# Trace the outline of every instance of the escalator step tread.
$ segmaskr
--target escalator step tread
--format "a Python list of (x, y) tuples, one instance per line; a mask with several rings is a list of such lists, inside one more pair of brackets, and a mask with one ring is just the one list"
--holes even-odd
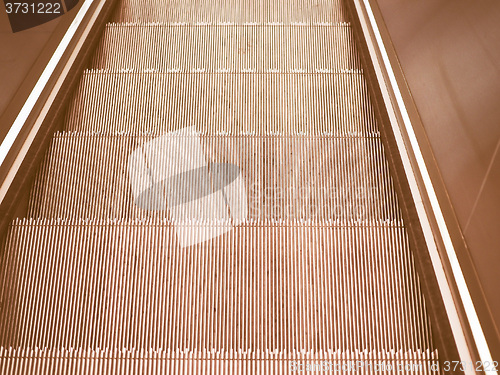
[(165, 21), (190, 23), (203, 22), (236, 22), (240, 23), (249, 22), (304, 22), (308, 23), (319, 22), (343, 22), (347, 20), (346, 11), (341, 0), (290, 0), (283, 2), (264, 0), (187, 0), (174, 0), (166, 2), (162, 0), (122, 0), (119, 5), (119, 9), (115, 16), (115, 20), (119, 22), (138, 21), (136, 20), (165, 22)]
[(66, 121), (66, 131), (151, 131), (156, 132), (174, 130), (195, 125), (210, 132), (219, 131), (237, 134), (242, 132), (292, 134), (302, 132), (309, 134), (366, 134), (379, 133), (363, 75), (357, 72), (343, 73), (294, 73), (290, 74), (268, 73), (263, 74), (249, 73), (198, 73), (116, 72), (99, 70), (85, 72), (69, 109)]
[(247, 221), (219, 237), (181, 249), (177, 236), (179, 229), (197, 232), (213, 225), (157, 220), (23, 220), (12, 223), (7, 244), (4, 273), (0, 277), (4, 319), (0, 334), (3, 347), (50, 348), (108, 348), (216, 350), (365, 350), (432, 350), (429, 334), (429, 324), (406, 234), (401, 222), (385, 223), (370, 221), (346, 225), (325, 221), (306, 223), (298, 221)]
[[(264, 136), (197, 135), (208, 163), (229, 163), (238, 167), (243, 179), (249, 218), (328, 219), (348, 220), (367, 219), (394, 220), (401, 216), (381, 141), (378, 136), (361, 137), (355, 136), (346, 137)], [(135, 202), (133, 192), (135, 177), (131, 155), (154, 140), (164, 142), (159, 148), (162, 154), (168, 155), (174, 146), (168, 142), (172, 137), (140, 134), (102, 134), (65, 132), (56, 134), (35, 181), (30, 202), (29, 216), (51, 218), (114, 218), (168, 217), (169, 210), (158, 211), (140, 208)], [(170, 164), (166, 162), (155, 168), (155, 175), (165, 176)], [(153, 152), (146, 161), (150, 166), (156, 156)], [(184, 139), (190, 140), (195, 136), (185, 135)]]
[[(273, 374), (291, 373), (291, 365), (363, 363), (364, 367), (335, 370), (355, 374), (391, 373), (439, 374), (438, 360), (424, 298), (394, 188), (351, 23), (343, 0), (121, 0), (70, 100), (62, 131), (55, 133), (32, 187), (26, 218), (13, 220), (6, 237), (0, 270), (0, 374), (162, 373)], [(206, 163), (236, 166), (240, 175), (218, 190), (226, 203), (220, 213), (194, 199), (182, 216), (182, 205), (160, 209), (140, 208), (134, 190), (157, 186), (166, 195), (180, 188), (154, 179), (178, 168), (167, 138), (180, 129), (195, 129), (202, 156), (191, 156), (186, 141), (176, 144), (181, 155)], [(244, 217), (235, 217), (230, 190), (239, 182), (249, 209)], [(190, 173), (184, 180), (184, 196), (193, 197), (198, 185)], [(384, 368), (369, 367), (382, 361)]]
[(108, 24), (90, 67), (100, 69), (154, 69), (158, 70), (177, 69), (186, 70), (203, 69), (207, 71), (216, 71), (220, 70), (239, 71), (249, 68), (261, 73), (270, 70), (287, 71), (298, 69), (313, 72), (320, 69), (337, 70), (362, 69), (353, 45), (353, 38), (350, 26), (343, 24), (333, 27), (290, 26), (286, 27), (266, 26), (230, 26), (218, 25), (199, 26), (148, 24)]
[[(424, 375), (439, 374), (439, 364), (436, 352), (423, 351), (393, 352), (384, 351), (370, 352), (345, 351), (327, 352), (273, 352), (241, 351), (237, 352), (207, 351), (194, 352), (182, 350), (175, 351), (165, 350), (88, 350), (84, 349), (72, 350), (46, 350), (0, 349), (0, 358), (4, 358), (0, 365), (0, 370), (6, 375), (17, 374), (24, 369), (45, 368), (40, 374), (53, 374), (64, 369), (64, 374), (101, 374), (105, 367), (107, 374), (122, 374), (127, 367), (132, 372), (191, 374), (288, 374), (293, 370), (305, 369), (306, 365), (315, 366), (325, 372), (341, 372), (345, 374), (390, 374), (399, 373)], [(378, 366), (378, 371), (374, 371), (375, 366)], [(397, 371), (388, 368), (393, 366)]]

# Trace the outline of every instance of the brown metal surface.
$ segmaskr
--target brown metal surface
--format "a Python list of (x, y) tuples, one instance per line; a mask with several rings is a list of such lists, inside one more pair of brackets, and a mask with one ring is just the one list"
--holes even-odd
[[(245, 183), (249, 210), (248, 219), (276, 219), (397, 220), (401, 218), (379, 136), (334, 137), (330, 136), (267, 136), (243, 135), (237, 136), (219, 135), (215, 136), (201, 136), (201, 143), (210, 159), (218, 163), (231, 163), (239, 166)], [(169, 217), (169, 211), (149, 211), (137, 206), (130, 188), (128, 158), (135, 149), (156, 137), (152, 135), (99, 134), (85, 133), (59, 133), (54, 136), (53, 143), (40, 170), (30, 201), (28, 217), (61, 218), (128, 218)]]
[[(342, 2), (294, 1), (283, 7), (270, 2), (168, 2), (125, 0), (109, 26), (88, 71), (84, 73), (67, 112), (63, 132), (55, 133), (31, 191), (28, 218), (15, 220), (10, 227), (2, 263), (0, 294), (3, 303), (0, 366), (4, 373), (98, 372), (123, 373), (147, 369), (172, 373), (290, 373), (296, 360), (305, 365), (324, 360), (339, 364), (360, 359), (362, 373), (390, 373), (398, 370), (368, 368), (366, 364), (417, 365), (404, 373), (437, 374), (438, 358), (423, 296), (364, 77)], [(128, 163), (131, 153), (165, 133), (192, 126), (199, 131), (200, 142), (210, 162), (237, 164), (245, 182), (250, 215), (225, 234), (184, 248), (176, 236), (176, 227), (188, 228), (193, 235), (224, 224), (219, 220), (201, 220), (195, 216), (173, 221), (168, 211), (148, 211), (137, 207), (131, 190)], [(229, 25), (210, 24), (214, 22), (233, 22)]]

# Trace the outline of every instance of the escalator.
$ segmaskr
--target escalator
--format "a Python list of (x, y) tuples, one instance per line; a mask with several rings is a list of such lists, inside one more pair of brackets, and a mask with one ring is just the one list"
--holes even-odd
[(194, 373), (235, 374), (313, 372), (441, 374), (437, 345), (409, 238), (349, 14), (343, 1), (293, 0), (284, 5), (278, 2), (121, 0), (69, 102), (62, 128), (54, 133), (31, 188), (26, 216), (12, 220), (5, 242), (0, 277), (2, 309), (0, 332), (0, 372), (5, 374), (106, 373)]

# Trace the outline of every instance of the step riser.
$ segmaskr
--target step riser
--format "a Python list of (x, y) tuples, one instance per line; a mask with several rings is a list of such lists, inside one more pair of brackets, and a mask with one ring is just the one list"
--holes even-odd
[[(243, 224), (222, 236), (190, 248), (180, 249), (172, 224), (129, 222), (120, 223), (104, 222), (84, 223), (80, 221), (59, 222), (46, 220), (19, 222), (12, 227), (6, 253), (6, 271), (2, 285), (2, 298), (6, 306), (1, 334), (4, 347), (99, 348), (172, 348), (234, 350), (245, 348), (253, 350), (338, 350), (356, 349), (381, 350), (395, 348), (410, 350), (430, 348), (428, 322), (418, 280), (410, 254), (404, 229), (397, 225), (374, 225), (370, 222), (350, 227), (319, 224), (312, 226), (295, 223), (275, 224), (264, 222)], [(193, 232), (204, 227), (191, 225)]]
[(298, 0), (288, 1), (284, 4), (275, 1), (261, 0), (254, 1), (236, 0), (224, 0), (182, 1), (178, 0), (166, 2), (162, 0), (122, 0), (115, 18), (119, 22), (147, 21), (158, 22), (185, 22), (189, 23), (200, 22), (235, 22), (239, 23), (248, 22), (283, 22), (287, 23), (296, 22), (343, 22), (347, 19), (345, 10), (341, 0), (323, 0), (312, 3), (308, 0)]
[[(200, 136), (202, 148), (209, 163), (228, 163), (239, 167), (246, 192), (249, 219), (334, 219), (343, 221), (372, 219), (393, 220), (400, 218), (400, 213), (381, 142), (378, 137), (350, 137), (346, 138), (312, 137)], [(74, 135), (65, 133), (56, 136), (37, 177), (32, 194), (29, 213), (30, 217), (63, 218), (114, 218), (169, 217), (169, 210), (158, 211), (146, 210), (136, 204), (131, 177), (129, 159), (133, 152), (156, 137), (152, 136), (88, 135)], [(163, 164), (153, 173), (164, 176), (169, 164)], [(186, 212), (182, 218), (209, 219), (204, 216), (191, 216)], [(169, 149), (165, 148), (161, 153), (167, 155)], [(165, 183), (162, 188), (169, 189)]]
[(67, 116), (66, 129), (72, 131), (149, 131), (158, 133), (193, 126), (212, 134), (218, 131), (239, 134), (246, 131), (261, 134), (272, 132), (287, 134), (302, 132), (309, 134), (334, 133), (340, 135), (351, 133), (370, 134), (378, 132), (374, 114), (369, 102), (365, 81), (361, 74), (255, 74), (247, 73), (239, 74), (167, 73), (163, 74), (153, 73), (142, 74), (120, 73), (86, 72), (83, 77)]
[(218, 26), (151, 26), (131, 25), (123, 26), (118, 24), (107, 26), (101, 43), (91, 66), (98, 69), (154, 69), (158, 70), (177, 69), (188, 71), (200, 68), (213, 72), (224, 69), (236, 72), (251, 69), (257, 72), (265, 72), (271, 69), (288, 72), (293, 69), (302, 69), (308, 72), (314, 72), (318, 69), (338, 70), (361, 69), (360, 63), (353, 48), (353, 37), (349, 26), (328, 27)]

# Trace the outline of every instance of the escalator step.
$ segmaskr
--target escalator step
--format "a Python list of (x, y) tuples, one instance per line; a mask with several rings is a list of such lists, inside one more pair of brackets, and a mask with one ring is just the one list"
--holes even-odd
[(353, 47), (351, 27), (346, 24), (325, 27), (321, 26), (312, 27), (306, 26), (201, 26), (146, 24), (111, 24), (107, 26), (91, 67), (99, 69), (153, 69), (163, 71), (170, 69), (179, 69), (186, 71), (201, 69), (211, 72), (222, 70), (240, 72), (245, 69), (253, 69), (257, 72), (265, 72), (269, 70), (288, 71), (292, 69), (302, 69), (310, 73), (320, 69), (335, 70), (361, 69), (361, 66)]
[(68, 112), (65, 128), (70, 131), (133, 131), (156, 132), (176, 130), (194, 125), (212, 134), (218, 131), (233, 134), (247, 133), (266, 134), (270, 133), (289, 134), (303, 133), (310, 134), (334, 134), (338, 135), (357, 134), (364, 135), (378, 133), (375, 117), (369, 101), (366, 84), (362, 74), (355, 71), (348, 73), (292, 73), (288, 74), (270, 73), (265, 74), (243, 73), (135, 73), (100, 71), (88, 71), (84, 74)]
[[(5, 241), (0, 270), (0, 374), (41, 374), (142, 373), (285, 374), (302, 367), (302, 372), (323, 373), (325, 364), (342, 366), (329, 372), (361, 374), (438, 374), (438, 360), (422, 290), (387, 163), (379, 129), (343, 0), (119, 0), (118, 8), (71, 99), (62, 130), (55, 134), (32, 186), (27, 217), (12, 222)], [(156, 200), (168, 202), (181, 191), (182, 205), (141, 207), (135, 194), (138, 186)], [(219, 164), (241, 173), (236, 180), (223, 175), (224, 185), (213, 176)], [(202, 199), (182, 200), (222, 191), (215, 210)], [(201, 162), (211, 173), (200, 185), (192, 173)], [(171, 171), (181, 172), (184, 185), (165, 182)], [(235, 210), (228, 186), (237, 180), (238, 205)], [(195, 128), (194, 134), (171, 132)], [(304, 370), (309, 363), (320, 367)]]
[(0, 335), (3, 347), (46, 348), (170, 349), (205, 350), (311, 350), (315, 352), (333, 350), (425, 350), (431, 348), (428, 319), (404, 228), (397, 222), (383, 224), (371, 221), (346, 226), (328, 222), (264, 221), (247, 222), (214, 239), (185, 248), (179, 248), (174, 225), (182, 225), (196, 233), (205, 225), (157, 220), (16, 220), (10, 229), (5, 256), (5, 266), (0, 281), (3, 305)]
[[(246, 191), (249, 218), (319, 219), (354, 220), (395, 220), (400, 218), (400, 213), (388, 168), (384, 155), (382, 143), (378, 136), (363, 137), (275, 136), (222, 136), (200, 135), (201, 147), (209, 163), (229, 163), (240, 168)], [(129, 158), (132, 153), (147, 142), (158, 138), (152, 135), (75, 133), (57, 133), (37, 177), (32, 194), (29, 215), (35, 218), (114, 218), (168, 217), (169, 211), (154, 211), (142, 209), (135, 204), (129, 172)], [(167, 154), (172, 146), (165, 144), (160, 152)], [(157, 168), (163, 171), (169, 166), (165, 164)]]
[(87, 350), (82, 348), (77, 350), (22, 350), (0, 350), (0, 371), (6, 375), (24, 373), (33, 373), (33, 369), (40, 369), (39, 374), (102, 374), (105, 368), (107, 374), (122, 374), (128, 370), (130, 373), (175, 374), (232, 374), (236, 375), (251, 374), (288, 374), (295, 370), (310, 373), (317, 369), (316, 373), (337, 373), (363, 375), (404, 373), (404, 374), (439, 375), (439, 364), (436, 353), (427, 351), (389, 352), (384, 351), (370, 352), (345, 351), (329, 352), (275, 352), (241, 351), (237, 352), (205, 351), (194, 352), (181, 350), (175, 351), (149, 350)]
[(122, 0), (119, 5), (119, 9), (115, 17), (118, 22), (144, 21), (194, 23), (200, 22), (209, 23), (223, 22), (254, 23), (285, 22), (283, 23), (300, 22), (310, 23), (327, 22), (337, 23), (346, 21), (346, 13), (342, 0), (290, 0), (283, 2), (264, 0), (186, 0), (174, 0), (166, 2), (162, 0)]

